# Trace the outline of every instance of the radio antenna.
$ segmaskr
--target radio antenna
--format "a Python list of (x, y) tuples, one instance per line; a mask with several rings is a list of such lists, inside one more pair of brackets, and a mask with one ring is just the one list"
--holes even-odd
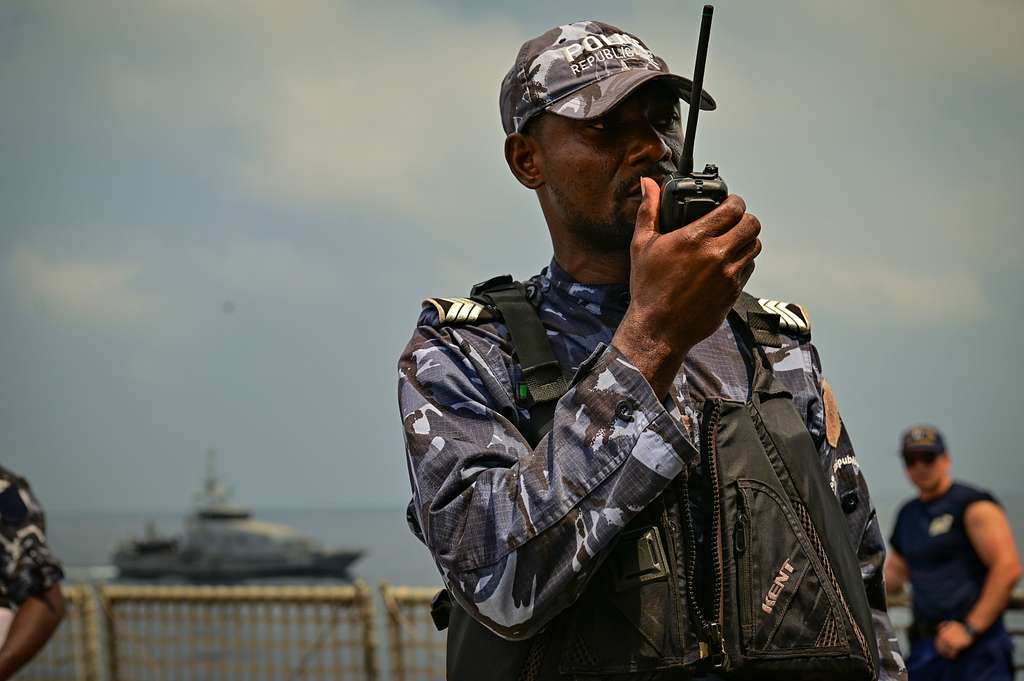
[(693, 172), (693, 147), (703, 87), (703, 82), (713, 11), (713, 5), (704, 5), (703, 10), (695, 65), (689, 102), (689, 108), (684, 140), (684, 144), (679, 169), (680, 174), (687, 175)]

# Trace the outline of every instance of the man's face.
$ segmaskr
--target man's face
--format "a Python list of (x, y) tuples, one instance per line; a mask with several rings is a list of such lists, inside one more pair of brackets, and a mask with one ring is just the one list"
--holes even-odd
[(651, 177), (659, 181), (667, 174), (676, 170), (683, 143), (683, 127), (680, 117), (678, 95), (665, 84), (654, 82), (642, 87), (603, 117), (589, 120), (575, 120), (545, 113), (531, 133), (539, 142), (543, 156), (545, 186), (548, 190), (545, 212), (552, 229), (563, 229), (597, 252), (621, 252), (629, 247), (641, 198), (639, 176)]
[(926, 493), (932, 492), (940, 487), (948, 474), (950, 465), (949, 458), (946, 454), (936, 454), (929, 452), (904, 452), (903, 456), (906, 472), (909, 479), (921, 492)]

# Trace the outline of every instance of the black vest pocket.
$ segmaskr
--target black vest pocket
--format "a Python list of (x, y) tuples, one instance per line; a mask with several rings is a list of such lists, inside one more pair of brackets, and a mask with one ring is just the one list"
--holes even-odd
[(736, 482), (736, 515), (734, 519), (734, 545), (739, 617), (744, 652), (747, 657), (780, 657), (803, 654), (813, 649), (818, 656), (833, 651), (837, 654), (848, 652), (844, 626), (827, 573), (814, 548), (814, 538), (809, 536), (792, 505), (768, 485), (759, 481), (742, 479)]
[(562, 640), (557, 643), (561, 649), (559, 668), (563, 674), (591, 674), (612, 675), (650, 671), (689, 664), (696, 661), (696, 641), (692, 633), (681, 627), (679, 614), (681, 607), (678, 591), (672, 581), (669, 565), (671, 546), (658, 524), (625, 531), (587, 590), (567, 614)]

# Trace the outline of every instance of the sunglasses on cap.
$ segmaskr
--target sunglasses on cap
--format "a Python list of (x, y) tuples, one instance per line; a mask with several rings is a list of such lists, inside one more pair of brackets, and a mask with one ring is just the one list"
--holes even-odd
[(905, 466), (909, 468), (915, 464), (921, 462), (929, 465), (935, 462), (939, 454), (933, 451), (903, 451), (902, 456)]

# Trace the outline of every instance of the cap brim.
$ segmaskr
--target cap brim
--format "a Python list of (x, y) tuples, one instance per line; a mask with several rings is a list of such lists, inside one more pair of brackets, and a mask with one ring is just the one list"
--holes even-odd
[(904, 446), (901, 450), (901, 455), (904, 453), (929, 453), (940, 454), (945, 453), (944, 447), (937, 445), (920, 445), (916, 446), (913, 445), (909, 446)]
[[(688, 103), (693, 86), (690, 79), (675, 74), (643, 69), (629, 69), (615, 74), (586, 86), (557, 100), (546, 107), (547, 112), (579, 120), (586, 120), (602, 116), (608, 112), (643, 85), (654, 80), (660, 80), (672, 86), (677, 92), (680, 98)], [(717, 109), (716, 102), (707, 92), (702, 90), (701, 95), (700, 109), (709, 111)]]

